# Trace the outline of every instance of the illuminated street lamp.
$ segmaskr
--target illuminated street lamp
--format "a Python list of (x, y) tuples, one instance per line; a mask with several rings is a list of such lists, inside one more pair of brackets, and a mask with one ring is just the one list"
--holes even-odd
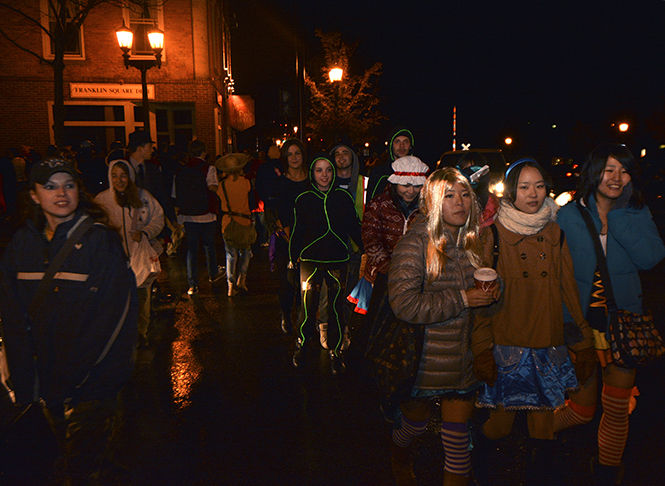
[(329, 74), (329, 78), (331, 82), (331, 83), (341, 81), (343, 76), (343, 69), (342, 69), (338, 67), (335, 67), (330, 69)]
[(504, 141), (505, 145), (511, 145), (513, 143), (513, 139), (510, 137), (506, 137)]
[(629, 128), (630, 127), (628, 123), (624, 122), (623, 122), (618, 125), (618, 127), (619, 131), (623, 133), (627, 132)]
[(123, 19), (123, 26), (115, 32), (119, 46), (123, 53), (124, 64), (127, 69), (131, 66), (137, 68), (141, 73), (142, 99), (143, 111), (144, 130), (150, 137), (149, 108), (147, 82), (147, 78), (146, 74), (149, 69), (155, 66), (161, 69), (161, 56), (164, 45), (164, 32), (157, 28), (151, 29), (148, 33), (148, 40), (155, 57), (154, 59), (131, 59), (130, 54), (133, 44), (134, 33), (126, 26)]

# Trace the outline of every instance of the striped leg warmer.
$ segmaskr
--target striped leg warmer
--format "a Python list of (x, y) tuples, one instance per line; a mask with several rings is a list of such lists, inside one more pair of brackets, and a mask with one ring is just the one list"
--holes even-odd
[(616, 466), (620, 465), (628, 434), (629, 424), (629, 405), (631, 394), (631, 389), (619, 388), (604, 384), (601, 396), (603, 411), (599, 426), (598, 433), (599, 463), (603, 465), (612, 466)]
[(440, 434), (445, 454), (444, 470), (457, 475), (467, 476), (471, 470), (471, 465), (470, 438), (467, 423), (443, 422), (441, 428)]
[(581, 405), (571, 400), (567, 400), (565, 406), (554, 413), (554, 429), (556, 432), (576, 425), (580, 425), (588, 423), (592, 420), (595, 412), (595, 406), (587, 406)]
[(392, 439), (395, 445), (404, 448), (409, 447), (413, 439), (421, 435), (425, 432), (428, 422), (429, 421), (420, 422), (414, 421), (410, 421), (406, 416), (402, 415), (401, 420), (400, 427), (393, 430)]

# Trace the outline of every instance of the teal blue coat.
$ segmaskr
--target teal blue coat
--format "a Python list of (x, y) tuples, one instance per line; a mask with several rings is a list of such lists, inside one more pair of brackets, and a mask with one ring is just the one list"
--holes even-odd
[[(665, 257), (665, 247), (648, 208), (645, 206), (640, 209), (628, 207), (611, 210), (608, 215), (608, 230), (606, 258), (615, 297), (618, 308), (640, 314), (643, 313), (641, 284), (638, 271), (650, 269)], [(593, 276), (596, 266), (596, 256), (592, 239), (574, 200), (559, 210), (556, 221), (564, 231), (573, 261), (575, 278), (578, 286), (581, 307), (585, 313), (589, 305)], [(590, 197), (586, 209), (591, 215), (598, 233), (601, 225), (594, 197)], [(568, 311), (564, 308), (564, 320), (571, 320)]]

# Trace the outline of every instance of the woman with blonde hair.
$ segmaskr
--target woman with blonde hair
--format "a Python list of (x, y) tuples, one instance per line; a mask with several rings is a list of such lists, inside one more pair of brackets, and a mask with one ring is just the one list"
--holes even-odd
[(491, 305), (499, 295), (498, 286), (487, 292), (474, 287), (473, 273), (481, 262), (481, 249), (478, 231), (478, 207), (473, 190), (465, 177), (453, 167), (436, 170), (427, 180), (420, 195), (420, 212), (408, 231), (395, 247), (389, 272), (388, 287), (390, 305), (397, 318), (418, 328), (422, 336), (422, 349), (414, 384), (408, 399), (400, 405), (401, 418), (392, 435), (392, 466), (397, 484), (415, 484), (409, 449), (412, 440), (425, 431), (430, 415), (432, 398), (439, 398), (442, 422), (440, 434), (445, 454), (444, 485), (464, 485), (468, 483), (471, 468), (467, 422), (473, 411), (475, 392), (479, 385), (473, 373), (470, 341), (472, 328), (471, 309)]

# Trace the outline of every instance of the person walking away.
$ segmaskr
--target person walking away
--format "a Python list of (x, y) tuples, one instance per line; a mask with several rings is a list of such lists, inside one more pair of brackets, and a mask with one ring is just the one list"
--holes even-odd
[[(601, 403), (603, 411), (598, 429), (598, 460), (594, 471), (598, 485), (613, 485), (617, 483), (629, 427), (629, 405), (636, 374), (636, 369), (620, 366), (613, 362), (609, 349), (607, 332), (608, 320), (607, 297), (599, 268), (592, 238), (599, 238), (603, 249), (617, 307), (638, 314), (643, 314), (641, 289), (639, 271), (650, 269), (665, 257), (665, 247), (648, 208), (644, 203), (637, 174), (637, 161), (626, 145), (606, 143), (597, 147), (591, 152), (582, 168), (575, 199), (560, 210), (556, 219), (567, 236), (574, 265), (575, 278), (581, 304), (593, 329), (594, 341), (602, 371)], [(598, 393), (598, 375), (595, 371), (578, 391), (571, 394), (566, 406), (555, 413), (554, 431), (590, 422), (594, 416)], [(595, 227), (594, 235), (590, 234), (580, 211), (589, 215)], [(564, 308), (565, 320), (570, 318), (570, 308)]]
[[(109, 189), (103, 191), (96, 196), (95, 200), (107, 213), (109, 217), (109, 224), (119, 232), (126, 255), (130, 258), (138, 250), (139, 244), (143, 239), (149, 241), (158, 257), (164, 249), (157, 239), (164, 226), (164, 212), (158, 201), (145, 189), (138, 188), (134, 183), (135, 175), (128, 161), (119, 159), (110, 162), (108, 169)], [(137, 290), (139, 311), (138, 320), (139, 347), (149, 347), (149, 340), (148, 336), (151, 310), (151, 299), (153, 279), (143, 282), (137, 282), (138, 286)], [(135, 274), (139, 274), (140, 268), (132, 268)]]
[(248, 155), (240, 153), (232, 153), (216, 159), (216, 169), (224, 174), (218, 186), (217, 193), (221, 201), (222, 215), (222, 221), (221, 225), (226, 249), (226, 271), (228, 287), (227, 293), (230, 298), (237, 293), (248, 291), (246, 280), (249, 263), (252, 256), (251, 246), (255, 241), (257, 236), (249, 206), (249, 197), (251, 189), (251, 185), (248, 179), (242, 175), (243, 169), (250, 159)]
[(481, 263), (481, 249), (478, 231), (478, 211), (473, 191), (465, 177), (454, 168), (444, 168), (431, 174), (423, 186), (419, 212), (409, 230), (396, 245), (392, 254), (388, 280), (389, 301), (395, 317), (419, 329), (422, 341), (422, 351), (414, 384), (409, 395), (400, 405), (401, 416), (392, 432), (391, 461), (397, 486), (416, 485), (412, 464), (409, 458), (411, 445), (414, 438), (424, 433), (430, 417), (432, 400), (439, 398), (442, 423), (440, 433), (445, 456), (443, 485), (468, 485), (471, 466), (467, 423), (473, 410), (473, 400), (479, 384), (472, 371), (472, 354), (469, 346), (472, 327), (472, 309), (492, 304), (500, 293), (497, 285), (490, 293), (474, 287), (473, 273)]
[(172, 197), (175, 197), (179, 224), (184, 224), (187, 245), (186, 262), (187, 279), (189, 286), (187, 293), (191, 296), (199, 293), (198, 265), (199, 244), (202, 243), (205, 255), (210, 284), (215, 284), (224, 278), (224, 268), (217, 264), (217, 257), (215, 244), (216, 226), (217, 217), (216, 210), (217, 199), (215, 194), (218, 186), (218, 181), (216, 169), (206, 161), (206, 148), (203, 141), (196, 139), (191, 141), (188, 148), (190, 157), (184, 166), (180, 167), (175, 177)]
[[(533, 159), (525, 158), (515, 162), (506, 170), (505, 181), (506, 190), (495, 221), (496, 232), (487, 230), (483, 244), (484, 262), (493, 262), (497, 251), (495, 270), (504, 282), (503, 298), (497, 305), (493, 314), (477, 314), (471, 341), (476, 376), (485, 383), (477, 399), (477, 406), (491, 409), (489, 417), (477, 435), (479, 474), (484, 481), (484, 454), (489, 448), (488, 439), (494, 440), (507, 436), (511, 431), (516, 411), (526, 411), (530, 442), (527, 466), (527, 484), (544, 486), (555, 480), (553, 412), (564, 404), (564, 394), (585, 381), (593, 371), (595, 364), (591, 330), (581, 311), (575, 284), (571, 258), (565, 236), (554, 220), (559, 206), (548, 196), (548, 179), (542, 167)], [(573, 326), (583, 338), (571, 347), (576, 359), (573, 367), (564, 339), (563, 302), (571, 311)]]
[(344, 297), (344, 284), (342, 277), (351, 252), (347, 243), (350, 238), (362, 247), (359, 221), (348, 192), (334, 185), (335, 173), (334, 166), (330, 160), (322, 156), (314, 159), (310, 167), (311, 188), (296, 197), (293, 227), (289, 243), (289, 255), (291, 266), (300, 265), (300, 286), (302, 293), (302, 317), (292, 361), (295, 367), (302, 367), (306, 358), (306, 348), (315, 336), (316, 313), (319, 303), (321, 284), (325, 280), (328, 291), (328, 313), (329, 319), (328, 338), (331, 372), (337, 374), (343, 372), (346, 366), (341, 352), (344, 324), (341, 308)]
[(54, 421), (62, 456), (56, 463), (59, 469), (54, 477), (69, 484), (87, 484), (104, 478), (100, 471), (104, 467), (119, 391), (132, 375), (137, 332), (136, 321), (137, 309), (135, 280), (117, 234), (106, 225), (106, 214), (84, 191), (77, 171), (71, 162), (55, 157), (35, 163), (29, 181), (30, 198), (29, 219), (14, 235), (1, 260), (0, 308), (8, 363), (17, 402), (22, 405), (43, 400)]

